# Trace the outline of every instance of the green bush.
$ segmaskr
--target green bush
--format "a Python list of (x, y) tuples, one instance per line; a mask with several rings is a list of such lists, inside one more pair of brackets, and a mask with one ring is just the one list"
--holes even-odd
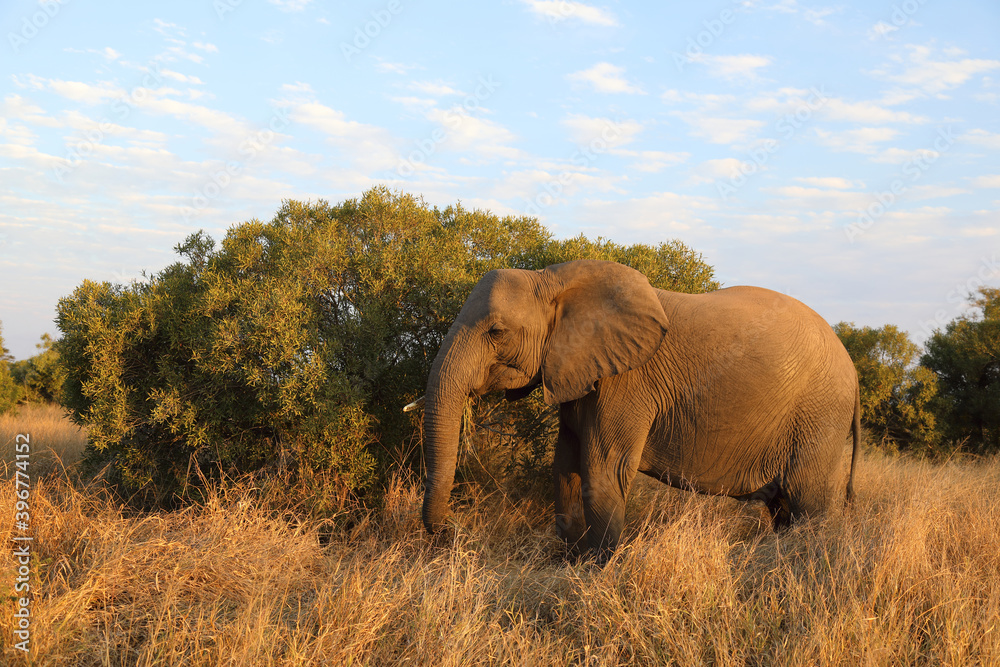
[(35, 356), (15, 362), (11, 366), (11, 373), (15, 380), (21, 387), (24, 394), (23, 400), (30, 402), (38, 402), (61, 403), (61, 397), (62, 385), (65, 373), (62, 366), (59, 362), (59, 356), (56, 343), (49, 334), (42, 334), (41, 342), (35, 345), (39, 352)]
[(886, 325), (880, 328), (857, 327), (852, 323), (840, 322), (833, 328), (851, 356), (858, 374), (863, 424), (883, 447), (928, 451), (933, 449), (939, 441), (936, 419), (930, 405), (937, 393), (937, 377), (926, 368), (916, 365), (920, 352), (919, 347), (910, 340), (907, 334), (893, 325)]
[(948, 324), (943, 331), (937, 330), (926, 343), (927, 352), (922, 359), (922, 364), (938, 375), (941, 394), (935, 406), (946, 426), (948, 436), (953, 440), (966, 442), (969, 450), (979, 453), (1000, 452), (1000, 289), (982, 287), (971, 301), (976, 308), (973, 312), (957, 318)]
[[(681, 243), (625, 247), (601, 240), (554, 241), (536, 219), (498, 216), (457, 206), (435, 209), (411, 196), (377, 188), (337, 205), (286, 201), (271, 222), (250, 221), (231, 228), (218, 249), (210, 237), (198, 232), (176, 248), (182, 260), (143, 281), (124, 285), (86, 281), (58, 305), (59, 351), (66, 374), (62, 397), (77, 421), (90, 428), (89, 460), (96, 465), (109, 464), (115, 481), (143, 499), (159, 501), (192, 494), (195, 469), (206, 475), (278, 468), (324, 472), (354, 491), (368, 490), (389, 467), (418, 464), (420, 415), (401, 413), (401, 406), (422, 394), (432, 359), (472, 286), (490, 269), (506, 267), (533, 269), (580, 256), (616, 259), (644, 271), (656, 285), (693, 292), (717, 288), (710, 268)], [(545, 456), (544, 408), (529, 401), (512, 414), (532, 431), (534, 456)], [(491, 397), (476, 408), (479, 415), (495, 412), (498, 399)]]
[(0, 414), (12, 411), (16, 406), (22, 397), (22, 391), (11, 373), (10, 366), (11, 357), (9, 355), (9, 350), (3, 345), (2, 330), (2, 326), (0, 326)]

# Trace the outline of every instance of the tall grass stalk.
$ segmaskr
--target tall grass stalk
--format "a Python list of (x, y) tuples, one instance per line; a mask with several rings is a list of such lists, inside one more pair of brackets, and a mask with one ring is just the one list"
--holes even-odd
[[(32, 522), (36, 532), (32, 611), (32, 657), (38, 665), (459, 665), (482, 664), (543, 665), (817, 665), (1000, 664), (1000, 461), (934, 463), (870, 456), (859, 466), (856, 503), (842, 514), (802, 523), (778, 535), (770, 531), (763, 507), (683, 493), (650, 482), (637, 489), (628, 511), (628, 540), (605, 568), (566, 560), (551, 527), (552, 507), (536, 499), (513, 499), (468, 488), (458, 501), (450, 530), (431, 539), (420, 530), (420, 484), (404, 478), (394, 480), (382, 508), (336, 526), (273, 509), (266, 496), (249, 484), (214, 493), (204, 505), (167, 513), (129, 517), (112, 499), (80, 491), (63, 478), (46, 477), (33, 490)], [(10, 646), (14, 607), (8, 597), (16, 573), (8, 559), (0, 567), (0, 622), (6, 662), (24, 661)], [(14, 484), (0, 484), (0, 513), (13, 516)]]
[(36, 466), (52, 467), (60, 464), (69, 465), (77, 461), (82, 457), (87, 441), (87, 432), (70, 420), (64, 408), (56, 404), (30, 403), (19, 406), (14, 412), (0, 415), (0, 461), (13, 462), (15, 440), (18, 434), (30, 435), (31, 459)]

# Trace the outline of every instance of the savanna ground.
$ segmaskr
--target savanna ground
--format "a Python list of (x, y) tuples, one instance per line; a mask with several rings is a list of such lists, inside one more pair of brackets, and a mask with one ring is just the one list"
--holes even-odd
[[(16, 432), (32, 433), (31, 521), (33, 528), (31, 659), (37, 665), (294, 665), (403, 664), (624, 665), (628, 664), (819, 665), (1000, 664), (1000, 460), (952, 461), (936, 464), (869, 453), (858, 466), (856, 504), (847, 513), (802, 523), (776, 536), (767, 526), (763, 507), (678, 492), (649, 481), (638, 484), (629, 505), (629, 541), (603, 570), (585, 562), (567, 562), (552, 529), (552, 507), (544, 495), (512, 497), (470, 485), (455, 503), (454, 525), (447, 535), (431, 541), (420, 529), (420, 487), (416, 479), (396, 479), (381, 510), (365, 514), (345, 504), (343, 516), (322, 522), (261, 486), (245, 483), (213, 494), (204, 504), (178, 511), (136, 516), (99, 491), (70, 480), (85, 436), (64, 420), (56, 407), (0, 421), (0, 438), (8, 461)], [(26, 657), (13, 648), (15, 563), (7, 557), (0, 567), (0, 629), (5, 663), (20, 664)], [(9, 467), (0, 485), (0, 514), (14, 517), (15, 487)], [(2, 522), (4, 543), (11, 544), (12, 521)], [(57, 450), (62, 463), (44, 451), (47, 443)]]

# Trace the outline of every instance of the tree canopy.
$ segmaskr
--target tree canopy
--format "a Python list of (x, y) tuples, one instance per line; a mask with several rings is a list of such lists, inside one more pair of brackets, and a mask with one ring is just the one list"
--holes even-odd
[(851, 356), (858, 374), (863, 424), (880, 443), (912, 449), (927, 449), (933, 447), (938, 441), (937, 422), (931, 404), (937, 393), (937, 377), (929, 369), (916, 365), (921, 349), (910, 340), (907, 334), (893, 325), (886, 325), (880, 328), (858, 327), (852, 323), (840, 322), (833, 328)]
[(60, 363), (55, 341), (48, 333), (41, 335), (41, 342), (36, 344), (37, 354), (27, 359), (17, 361), (11, 364), (11, 374), (16, 382), (20, 385), (23, 396), (21, 400), (33, 402), (61, 402), (61, 389), (65, 371)]
[(711, 267), (681, 242), (625, 246), (601, 239), (556, 240), (533, 218), (496, 215), (455, 205), (439, 210), (412, 196), (377, 188), (339, 204), (285, 201), (270, 223), (253, 220), (231, 227), (219, 246), (204, 233), (194, 234), (176, 247), (180, 260), (156, 274), (128, 285), (86, 281), (58, 304), (59, 350), (67, 374), (62, 397), (76, 420), (90, 428), (89, 458), (96, 464), (112, 463), (113, 478), (130, 491), (158, 501), (186, 492), (194, 468), (206, 471), (254, 471), (271, 465), (329, 471), (352, 490), (369, 488), (389, 460), (405, 461), (414, 454), (410, 444), (419, 429), (419, 417), (402, 414), (400, 407), (422, 394), (431, 361), (470, 290), (484, 273), (500, 267), (534, 269), (575, 258), (613, 259), (643, 271), (655, 286), (693, 293), (718, 288)]
[(0, 415), (13, 410), (22, 396), (22, 392), (10, 370), (10, 363), (12, 358), (9, 354), (9, 350), (4, 346), (2, 334), (2, 325), (0, 325)]
[(922, 364), (937, 374), (939, 381), (939, 394), (938, 411), (943, 416), (948, 435), (953, 439), (967, 440), (969, 449), (980, 452), (1000, 452), (1000, 289), (983, 287), (970, 299), (974, 308), (970, 313), (960, 316), (932, 335), (926, 344), (926, 353), (921, 360)]

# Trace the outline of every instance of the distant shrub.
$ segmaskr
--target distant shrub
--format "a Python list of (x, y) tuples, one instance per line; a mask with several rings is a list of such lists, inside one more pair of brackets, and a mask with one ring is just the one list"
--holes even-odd
[(48, 333), (41, 335), (41, 342), (35, 345), (39, 352), (30, 358), (14, 362), (11, 366), (11, 373), (15, 380), (21, 387), (24, 395), (23, 400), (27, 402), (56, 403), (61, 403), (62, 384), (65, 376), (64, 369), (60, 364), (55, 342)]
[(983, 287), (970, 300), (975, 310), (952, 321), (942, 330), (935, 331), (926, 344), (927, 351), (921, 360), (922, 364), (938, 375), (941, 395), (934, 405), (946, 426), (947, 435), (954, 440), (967, 442), (966, 447), (976, 453), (1000, 452), (1000, 289)]
[(22, 396), (22, 391), (10, 371), (10, 361), (9, 350), (3, 345), (2, 330), (0, 326), (0, 414), (12, 411), (16, 406)]
[[(86, 281), (58, 305), (59, 351), (66, 374), (62, 399), (90, 435), (89, 458), (94, 465), (112, 462), (113, 478), (127, 490), (153, 502), (190, 494), (193, 468), (208, 474), (254, 471), (270, 466), (326, 472), (354, 491), (371, 488), (390, 461), (401, 466), (417, 462), (420, 414), (402, 414), (400, 407), (422, 394), (431, 361), (472, 286), (489, 270), (505, 267), (532, 269), (578, 257), (602, 257), (630, 263), (647, 273), (655, 285), (688, 292), (717, 288), (710, 268), (681, 243), (625, 247), (601, 240), (552, 241), (549, 232), (531, 217), (501, 217), (456, 205), (440, 210), (411, 196), (377, 188), (338, 205), (286, 201), (269, 224), (254, 220), (232, 227), (218, 248), (205, 233), (194, 234), (176, 248), (182, 260), (143, 281), (125, 285)], [(529, 425), (538, 419), (541, 407), (520, 420)]]
[(931, 371), (917, 364), (921, 349), (909, 339), (907, 334), (893, 325), (886, 325), (880, 328), (856, 327), (853, 323), (839, 322), (834, 329), (854, 361), (859, 381), (863, 424), (879, 443), (890, 448), (900, 447), (904, 449), (930, 450), (939, 442), (939, 435), (935, 415), (931, 408), (931, 403), (937, 393), (937, 378)]

